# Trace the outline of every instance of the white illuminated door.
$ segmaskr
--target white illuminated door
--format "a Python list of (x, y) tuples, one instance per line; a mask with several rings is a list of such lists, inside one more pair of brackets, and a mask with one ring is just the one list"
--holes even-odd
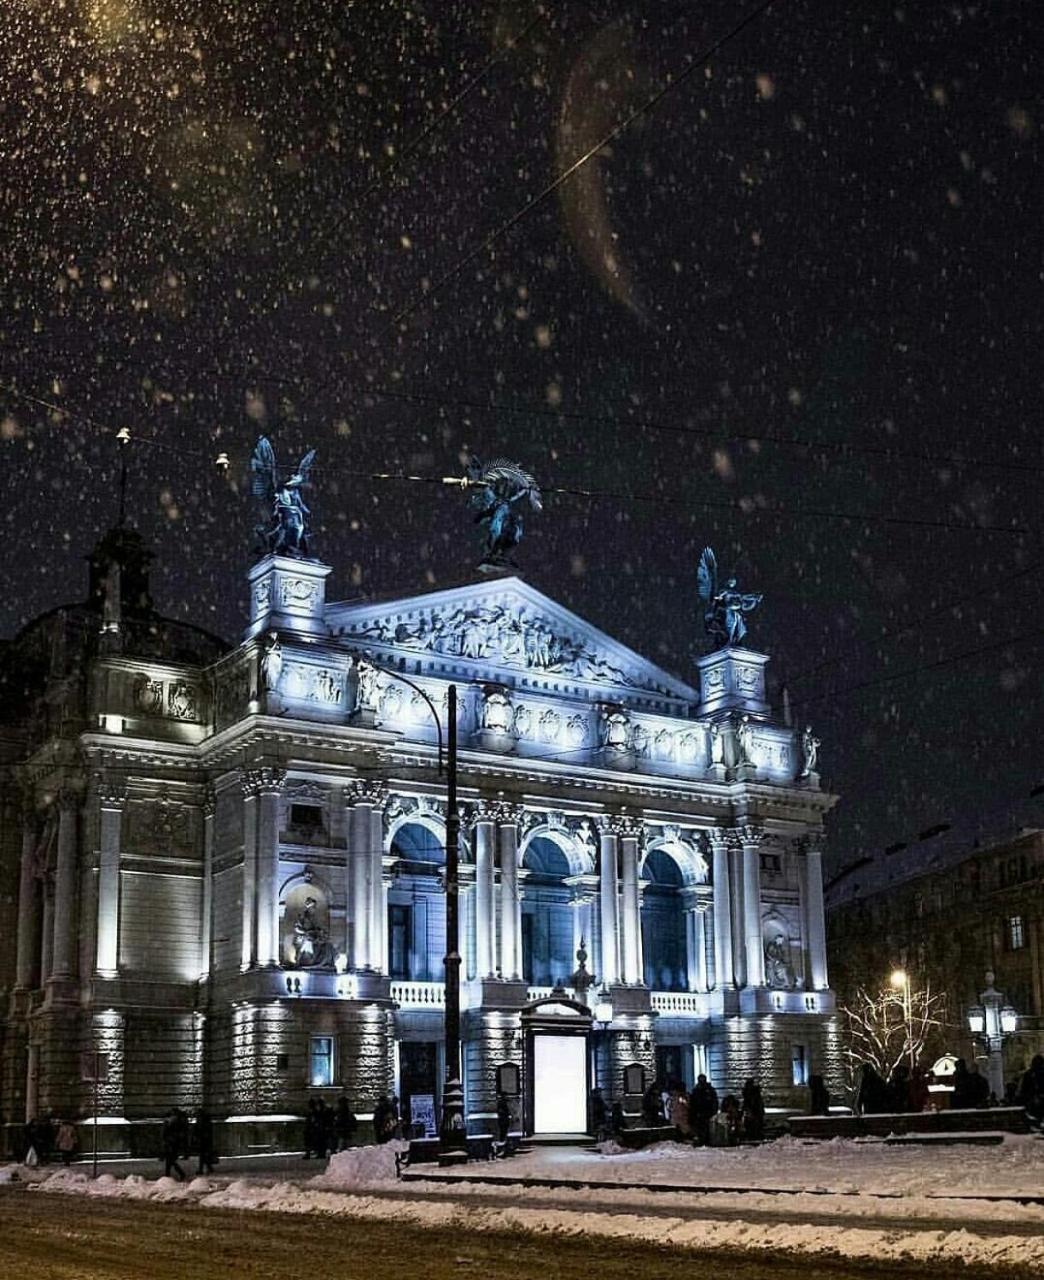
[(535, 1035), (533, 1039), (534, 1107), (534, 1132), (539, 1133), (584, 1133), (587, 1128), (586, 1081), (586, 1037), (577, 1036)]

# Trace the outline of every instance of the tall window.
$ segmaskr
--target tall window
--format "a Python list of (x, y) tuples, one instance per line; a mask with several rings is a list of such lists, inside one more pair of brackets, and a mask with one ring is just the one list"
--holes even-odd
[(310, 1041), (310, 1086), (315, 1087), (329, 1087), (334, 1083), (333, 1038), (329, 1036), (311, 1036)]
[(528, 982), (542, 987), (568, 983), (573, 967), (573, 923), (569, 888), (564, 882), (570, 873), (569, 863), (557, 844), (545, 837), (537, 837), (527, 846), (524, 862), (529, 874), (522, 906), (522, 931), (523, 975)]
[(410, 906), (392, 903), (389, 907), (389, 975), (392, 979), (408, 979), (412, 978), (411, 965), (411, 947), (412, 915)]
[(809, 1066), (806, 1046), (802, 1044), (794, 1044), (791, 1051), (792, 1073), (792, 1081), (795, 1086), (807, 1085), (809, 1076)]
[(1025, 940), (1024, 920), (1020, 914), (1008, 918), (1007, 924), (1008, 942), (1009, 950), (1013, 951), (1022, 949), (1026, 945)]
[(687, 987), (687, 955), (685, 910), (681, 893), (683, 881), (681, 871), (674, 859), (662, 849), (654, 849), (649, 853), (644, 866), (645, 889), (641, 911), (644, 961), (644, 980), (651, 989), (662, 991), (685, 991)]

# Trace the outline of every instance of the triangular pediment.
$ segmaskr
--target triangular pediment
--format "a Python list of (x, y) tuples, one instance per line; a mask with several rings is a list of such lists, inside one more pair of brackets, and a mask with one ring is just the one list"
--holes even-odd
[(406, 659), (412, 671), (453, 674), (517, 686), (588, 689), (600, 699), (630, 701), (640, 694), (658, 696), (673, 703), (695, 703), (699, 697), (693, 689), (517, 577), (503, 577), (408, 598), (372, 603), (351, 602), (327, 605), (326, 621), (333, 634), (354, 646), (385, 658)]

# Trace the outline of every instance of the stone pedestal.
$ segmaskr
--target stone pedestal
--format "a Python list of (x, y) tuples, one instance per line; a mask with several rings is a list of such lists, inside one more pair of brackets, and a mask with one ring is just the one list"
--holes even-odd
[(325, 580), (332, 570), (330, 566), (317, 561), (268, 554), (249, 570), (251, 622), (245, 633), (247, 640), (272, 631), (319, 638), (328, 634), (325, 618)]
[(726, 647), (698, 659), (701, 698), (697, 713), (700, 718), (732, 710), (744, 712), (756, 716), (768, 715), (770, 709), (766, 697), (765, 667), (769, 659), (767, 655), (736, 647)]

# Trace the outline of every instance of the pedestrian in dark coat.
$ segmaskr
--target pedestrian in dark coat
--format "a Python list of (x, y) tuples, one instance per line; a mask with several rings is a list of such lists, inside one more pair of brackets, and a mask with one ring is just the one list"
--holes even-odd
[(390, 1099), (386, 1096), (380, 1096), (373, 1112), (373, 1120), (374, 1136), (377, 1143), (386, 1143), (394, 1136), (395, 1124), (395, 1116)]
[(712, 1118), (719, 1112), (719, 1101), (717, 1093), (713, 1086), (709, 1083), (705, 1074), (701, 1073), (689, 1097), (689, 1125), (695, 1137), (696, 1145), (710, 1145), (710, 1130)]
[(830, 1110), (830, 1095), (822, 1075), (814, 1074), (809, 1077), (809, 1114), (827, 1116)]
[(178, 1181), (185, 1181), (185, 1174), (179, 1162), (183, 1149), (181, 1120), (177, 1108), (172, 1108), (164, 1119), (161, 1136), (165, 1176), (175, 1176)]
[(621, 1101), (617, 1100), (612, 1103), (610, 1125), (612, 1135), (616, 1136), (623, 1132), (626, 1127), (623, 1105)]
[(304, 1159), (310, 1159), (313, 1153), (318, 1153), (319, 1145), (321, 1140), (319, 1132), (321, 1125), (321, 1119), (318, 1112), (318, 1100), (313, 1098), (309, 1101), (304, 1123)]
[(861, 1115), (886, 1113), (890, 1104), (887, 1084), (870, 1063), (862, 1063), (860, 1082), (856, 1100), (856, 1111)]
[(890, 1110), (894, 1113), (902, 1114), (910, 1111), (910, 1068), (904, 1063), (900, 1063), (894, 1068), (888, 1085)]
[(1032, 1121), (1037, 1124), (1044, 1123), (1044, 1055), (1038, 1054), (1031, 1059), (1030, 1065), (1021, 1078), (1017, 1096), (1019, 1105), (1023, 1106)]
[(198, 1174), (203, 1175), (213, 1172), (216, 1162), (214, 1147), (214, 1131), (212, 1117), (206, 1108), (201, 1107), (197, 1110), (194, 1123), (197, 1154), (198, 1160)]
[(643, 1122), (646, 1127), (653, 1128), (661, 1126), (665, 1123), (662, 1107), (660, 1087), (654, 1082), (646, 1090), (643, 1096), (642, 1107)]
[(951, 1109), (967, 1109), (973, 1106), (972, 1097), (974, 1089), (965, 1059), (959, 1057), (954, 1064), (953, 1085), (953, 1093), (951, 1099)]
[(744, 1138), (750, 1141), (760, 1141), (764, 1140), (765, 1124), (765, 1104), (761, 1089), (753, 1078), (747, 1078), (742, 1093), (742, 1130)]
[(498, 1136), (500, 1142), (507, 1143), (510, 1132), (511, 1112), (509, 1101), (504, 1093), (499, 1093), (497, 1097), (497, 1114)]
[(594, 1088), (591, 1093), (590, 1104), (591, 1125), (596, 1140), (602, 1141), (606, 1136), (608, 1113), (607, 1105), (599, 1088)]

